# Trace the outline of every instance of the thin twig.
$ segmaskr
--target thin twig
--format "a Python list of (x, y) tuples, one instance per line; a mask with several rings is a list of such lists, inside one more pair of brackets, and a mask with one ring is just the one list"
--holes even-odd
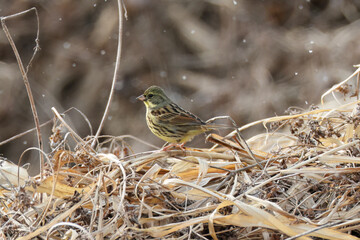
[(309, 234), (325, 228), (331, 227), (335, 226), (340, 223), (340, 222), (341, 221), (337, 222), (325, 224), (321, 226), (310, 230), (297, 235), (286, 239), (287, 240), (293, 240), (298, 238)]
[[(33, 128), (18, 134), (14, 136), (0, 142), (0, 146), (1, 146), (15, 140), (16, 139), (26, 135), (27, 134), (32, 132), (37, 129), (36, 128), (36, 127)], [(48, 120), (47, 122), (41, 124), (40, 127), (44, 127), (46, 125), (52, 122), (52, 120)]]
[[(36, 128), (35, 126), (34, 128), (30, 129), (18, 134), (11, 137), (0, 142), (0, 146), (1, 146), (26, 135), (32, 132), (37, 129)], [(92, 127), (90, 122), (87, 118), (84, 113), (81, 112), (81, 111), (74, 107), (72, 107), (61, 113), (64, 114), (73, 110), (77, 111), (84, 119), (86, 123), (87, 123), (89, 127), (90, 133), (92, 136)], [(51, 119), (41, 124), (40, 127), (43, 127), (48, 124), (53, 122), (53, 119)]]
[(84, 140), (69, 126), (61, 116), (56, 109), (57, 108), (52, 107), (51, 109), (55, 115), (68, 130), (77, 141), (82, 143), (82, 146), (86, 146), (86, 142), (84, 142)]
[[(1, 17), (0, 19), (3, 30), (12, 48), (16, 58), (26, 89), (30, 104), (37, 132), (37, 137), (39, 149), (43, 152), (43, 147), (41, 133), (40, 124), (39, 119), (31, 89), (29, 81), (27, 75), (27, 71), (32, 61), (39, 49), (38, 45), (39, 39), (39, 21), (38, 14), (36, 8), (32, 8), (25, 11), (12, 15), (5, 17)], [(35, 50), (32, 57), (26, 71), (23, 64), (19, 53), (9, 31), (5, 23), (5, 20), (11, 18), (15, 17), (20, 16), (34, 10), (37, 17), (38, 25), (36, 40), (35, 39), (36, 45)], [(42, 154), (40, 154), (40, 174), (42, 180), (44, 168), (44, 159)]]
[(123, 25), (123, 8), (122, 1), (118, 0), (118, 7), (119, 23), (118, 44), (116, 60), (116, 65), (115, 67), (113, 79), (109, 96), (107, 104), (104, 113), (97, 131), (92, 142), (91, 147), (94, 148), (97, 141), (97, 139), (101, 132), (105, 122), (106, 118), (107, 117), (114, 93), (115, 86), (117, 79), (118, 81), (120, 67), (121, 53), (122, 45)]

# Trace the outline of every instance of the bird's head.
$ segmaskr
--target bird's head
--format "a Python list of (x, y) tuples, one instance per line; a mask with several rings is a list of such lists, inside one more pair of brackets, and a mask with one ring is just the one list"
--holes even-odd
[(155, 109), (160, 108), (172, 102), (166, 95), (163, 90), (163, 89), (157, 86), (151, 86), (141, 95), (136, 99), (143, 101), (146, 106), (151, 109)]

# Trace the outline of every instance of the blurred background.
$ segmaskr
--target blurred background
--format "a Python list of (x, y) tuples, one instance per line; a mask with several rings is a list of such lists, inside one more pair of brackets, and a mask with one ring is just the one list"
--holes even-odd
[[(154, 84), (163, 87), (177, 103), (205, 120), (218, 115), (229, 115), (240, 125), (271, 116), (284, 114), (285, 110), (292, 106), (308, 109), (311, 104), (319, 104), (322, 92), (349, 76), (355, 69), (352, 65), (360, 63), (360, 1), (316, 0), (297, 0), (291, 1), (269, 0), (265, 1), (225, 0), (221, 1), (205, 0), (125, 0), (128, 19), (124, 21), (123, 45), (120, 76), (116, 86), (115, 96), (102, 134), (117, 136), (130, 134), (160, 147), (164, 143), (151, 134), (146, 125), (144, 104), (135, 100), (146, 88)], [(50, 107), (54, 107), (60, 112), (75, 106), (89, 118), (95, 132), (101, 120), (109, 93), (115, 62), (118, 33), (117, 4), (115, 0), (92, 1), (88, 0), (68, 1), (24, 0), (14, 1), (0, 0), (0, 15), (4, 17), (36, 6), (40, 20), (40, 43), (41, 51), (37, 54), (28, 74), (41, 122), (45, 122), (53, 117)], [(34, 127), (29, 100), (12, 50), (2, 30), (0, 36), (0, 141)], [(32, 56), (37, 27), (35, 14), (32, 12), (6, 22), (25, 65)], [(10, 143), (0, 146), (0, 155), (16, 162), (24, 150), (37, 145), (35, 134), (29, 134)], [(67, 120), (80, 136), (85, 137), (90, 134), (89, 127), (79, 114), (72, 110), (67, 116)], [(48, 137), (51, 133), (51, 125), (42, 129), (45, 148), (49, 151)], [(131, 145), (136, 152), (149, 150), (145, 145), (132, 140)], [(246, 131), (243, 135), (250, 137), (264, 129), (260, 126)], [(204, 145), (204, 137), (200, 136), (189, 145), (198, 147)], [(38, 160), (38, 153), (26, 155), (23, 161)]]

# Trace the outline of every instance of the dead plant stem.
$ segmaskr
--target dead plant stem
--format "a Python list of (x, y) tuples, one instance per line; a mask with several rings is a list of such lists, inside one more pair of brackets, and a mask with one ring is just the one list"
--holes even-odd
[(92, 142), (91, 147), (94, 148), (97, 141), (97, 139), (100, 134), (105, 122), (107, 116), (109, 112), (110, 105), (112, 101), (114, 93), (115, 85), (119, 77), (120, 66), (121, 54), (122, 43), (123, 27), (123, 4), (121, 0), (118, 0), (118, 14), (119, 18), (118, 41), (118, 46), (117, 50), (116, 63), (113, 78), (110, 92), (106, 106), (104, 113), (101, 120), (100, 124)]
[[(43, 151), (43, 147), (39, 119), (31, 89), (27, 74), (28, 69), (34, 58), (39, 49), (39, 21), (37, 9), (35, 7), (25, 11), (12, 15), (5, 17), (0, 18), (3, 30), (12, 48), (16, 58), (26, 89), (30, 104), (36, 128), (37, 134), (38, 145), (41, 151)], [(26, 71), (23, 64), (19, 53), (9, 31), (5, 23), (6, 19), (15, 17), (20, 16), (29, 12), (34, 10), (37, 17), (37, 35), (35, 40), (36, 44), (34, 52), (28, 65)], [(44, 158), (42, 154), (40, 154), (40, 176), (42, 180), (44, 168)]]

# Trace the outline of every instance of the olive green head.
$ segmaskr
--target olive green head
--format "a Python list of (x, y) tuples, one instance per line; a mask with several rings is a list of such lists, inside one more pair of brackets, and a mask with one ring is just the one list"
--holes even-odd
[(157, 86), (151, 86), (141, 95), (138, 97), (136, 98), (138, 99), (144, 102), (144, 103), (147, 107), (151, 109), (155, 109), (160, 108), (172, 102), (166, 95), (162, 88), (161, 88)]

